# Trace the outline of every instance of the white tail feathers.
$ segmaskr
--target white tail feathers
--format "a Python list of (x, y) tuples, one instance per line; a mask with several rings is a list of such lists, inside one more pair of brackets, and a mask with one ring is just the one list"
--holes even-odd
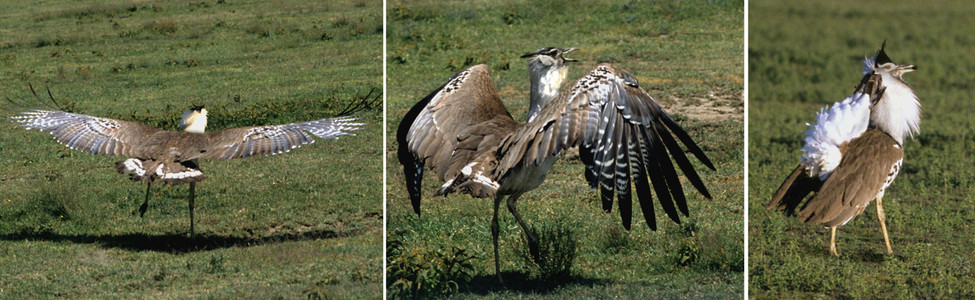
[(804, 139), (805, 144), (802, 148), (803, 154), (801, 161), (810, 177), (817, 177), (824, 181), (839, 164), (842, 158), (839, 147), (865, 132), (869, 124), (871, 103), (869, 95), (857, 93), (835, 104), (831, 107), (822, 109), (817, 115), (817, 121), (815, 125), (806, 124), (809, 128)]
[(170, 162), (172, 163), (159, 163), (152, 161), (144, 161), (134, 158), (130, 158), (123, 161), (117, 162), (116, 166), (119, 173), (130, 175), (130, 179), (137, 181), (141, 181), (145, 180), (154, 181), (158, 180), (168, 184), (176, 184), (202, 181), (204, 178), (202, 171), (191, 165), (185, 163)]

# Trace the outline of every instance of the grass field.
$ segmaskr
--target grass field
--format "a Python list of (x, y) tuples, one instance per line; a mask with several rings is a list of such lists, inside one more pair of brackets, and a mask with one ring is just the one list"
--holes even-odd
[[(22, 130), (9, 123), (0, 125), (0, 298), (50, 298), (55, 296), (97, 298), (276, 298), (332, 297), (345, 298), (381, 298), (382, 286), (382, 212), (381, 111), (375, 108), (366, 114), (367, 126), (353, 137), (321, 141), (279, 156), (227, 161), (201, 161), (208, 178), (197, 186), (196, 237), (188, 237), (187, 187), (154, 186), (147, 215), (142, 219), (136, 214), (146, 188), (115, 172), (113, 163), (123, 158), (95, 156), (63, 147), (46, 134)], [(382, 1), (286, 1), (282, 2), (207, 0), (194, 2), (174, 1), (42, 1), (5, 2), (0, 9), (0, 95), (16, 98), (30, 95), (28, 83), (51, 92), (65, 108), (84, 114), (138, 121), (173, 131), (183, 111), (195, 104), (205, 104), (210, 112), (208, 131), (244, 125), (277, 124), (334, 116), (349, 100), (382, 87)]]
[[(975, 91), (974, 58), (970, 55), (975, 39), (969, 30), (975, 23), (970, 17), (975, 9), (968, 1), (951, 1), (932, 3), (873, 1), (856, 5), (841, 1), (784, 2), (780, 1), (750, 1), (749, 46), (749, 243), (749, 295), (756, 298), (975, 298), (975, 251), (975, 234), (971, 225), (975, 219), (975, 202), (972, 198), (975, 174), (971, 166), (971, 136), (975, 123), (968, 113)], [(848, 95), (861, 77), (863, 57), (874, 55), (886, 38), (888, 54), (895, 62), (917, 64), (918, 71), (904, 76), (917, 92), (923, 111), (920, 135), (906, 141), (904, 165), (896, 181), (887, 190), (883, 201), (894, 254), (886, 254), (874, 204), (868, 207), (863, 214), (838, 230), (837, 247), (842, 256), (837, 258), (827, 254), (829, 231), (824, 227), (802, 224), (799, 220), (764, 210), (771, 194), (799, 161), (805, 122), (813, 122), (817, 110)]]
[[(675, 298), (735, 298), (743, 295), (743, 79), (743, 7), (741, 1), (665, 1), (654, 3), (634, 1), (390, 1), (388, 5), (387, 133), (391, 140), (386, 146), (387, 174), (388, 251), (392, 260), (415, 262), (390, 266), (386, 273), (418, 274), (427, 279), (421, 288), (428, 296), (442, 293), (467, 298)], [(527, 110), (528, 81), (525, 61), (518, 56), (545, 46), (580, 48), (569, 55), (582, 61), (571, 68), (569, 77), (574, 80), (601, 62), (612, 63), (634, 74), (645, 89), (675, 115), (717, 165), (717, 171), (701, 172), (715, 199), (709, 200), (689, 191), (690, 216), (681, 226), (658, 217), (660, 227), (656, 233), (649, 230), (640, 216), (629, 233), (621, 227), (618, 213), (602, 214), (597, 195), (588, 189), (582, 175), (583, 166), (576, 158), (558, 161), (541, 187), (523, 196), (518, 209), (529, 224), (538, 227), (573, 227), (578, 248), (570, 280), (556, 285), (539, 279), (515, 250), (525, 248), (520, 240), (522, 231), (508, 211), (501, 212), (501, 267), (508, 286), (496, 284), (490, 229), (491, 201), (457, 194), (444, 198), (431, 196), (440, 184), (433, 175), (425, 178), (422, 219), (413, 214), (403, 183), (402, 170), (395, 157), (395, 130), (407, 109), (462, 68), (481, 63), (489, 65), (497, 88), (516, 120), (522, 120)], [(388, 291), (394, 296), (407, 295), (397, 284), (416, 278), (390, 275)]]

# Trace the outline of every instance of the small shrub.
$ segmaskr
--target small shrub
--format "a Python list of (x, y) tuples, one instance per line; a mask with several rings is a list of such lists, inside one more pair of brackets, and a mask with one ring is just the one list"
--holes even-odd
[(536, 261), (529, 252), (528, 241), (526, 234), (522, 236), (522, 243), (516, 245), (517, 252), (528, 265), (532, 274), (538, 279), (547, 283), (560, 283), (568, 281), (570, 279), (573, 262), (576, 256), (576, 250), (578, 243), (574, 232), (571, 227), (560, 224), (548, 225), (544, 226), (539, 230), (532, 229), (536, 234), (539, 240), (539, 256)]
[(431, 250), (414, 247), (410, 249), (403, 249), (400, 242), (390, 241), (387, 271), (387, 283), (393, 298), (413, 298), (443, 296), (450, 295), (458, 292), (461, 286), (469, 283), (472, 278), (473, 268), (471, 261), (476, 257), (468, 254), (466, 249), (455, 247)]
[(605, 229), (606, 234), (604, 235), (603, 246), (604, 249), (611, 253), (620, 253), (629, 248), (630, 248), (631, 240), (630, 236), (624, 231), (620, 225), (616, 224), (613, 224)]
[(681, 266), (685, 267), (690, 265), (695, 262), (698, 258), (700, 254), (701, 250), (695, 239), (682, 243), (677, 253), (676, 259), (676, 263)]

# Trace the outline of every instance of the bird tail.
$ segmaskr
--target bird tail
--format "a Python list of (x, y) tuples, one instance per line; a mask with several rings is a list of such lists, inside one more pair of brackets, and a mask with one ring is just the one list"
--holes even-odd
[(202, 181), (205, 177), (197, 165), (194, 161), (188, 161), (168, 163), (164, 163), (152, 160), (145, 161), (134, 158), (130, 158), (116, 163), (116, 168), (119, 173), (129, 175), (130, 179), (134, 181), (161, 181), (164, 183), (173, 185), (178, 184)]
[(435, 196), (445, 196), (451, 193), (459, 193), (468, 194), (474, 197), (481, 198), (494, 198), (499, 187), (498, 183), (492, 180), (482, 178), (465, 176), (462, 174), (458, 174), (458, 176), (448, 181), (435, 193)]
[(804, 198), (811, 193), (821, 189), (823, 182), (814, 177), (810, 177), (806, 171), (804, 166), (800, 163), (781, 185), (777, 191), (773, 194), (772, 199), (766, 209), (771, 209), (784, 210), (787, 215), (792, 215)]
[(468, 194), (474, 197), (483, 198), (494, 198), (501, 185), (490, 176), (484, 174), (492, 174), (487, 170), (492, 170), (497, 167), (497, 161), (492, 159), (478, 159), (462, 168), (455, 177), (449, 180), (436, 192), (435, 196), (446, 195), (454, 192)]

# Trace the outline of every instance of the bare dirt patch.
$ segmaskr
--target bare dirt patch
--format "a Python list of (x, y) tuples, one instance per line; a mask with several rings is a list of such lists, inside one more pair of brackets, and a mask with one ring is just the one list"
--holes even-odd
[(712, 93), (705, 97), (696, 97), (688, 99), (681, 99), (676, 97), (672, 97), (660, 103), (663, 108), (670, 114), (679, 113), (693, 119), (707, 121), (743, 121), (744, 111), (743, 99), (722, 95), (717, 95)]

